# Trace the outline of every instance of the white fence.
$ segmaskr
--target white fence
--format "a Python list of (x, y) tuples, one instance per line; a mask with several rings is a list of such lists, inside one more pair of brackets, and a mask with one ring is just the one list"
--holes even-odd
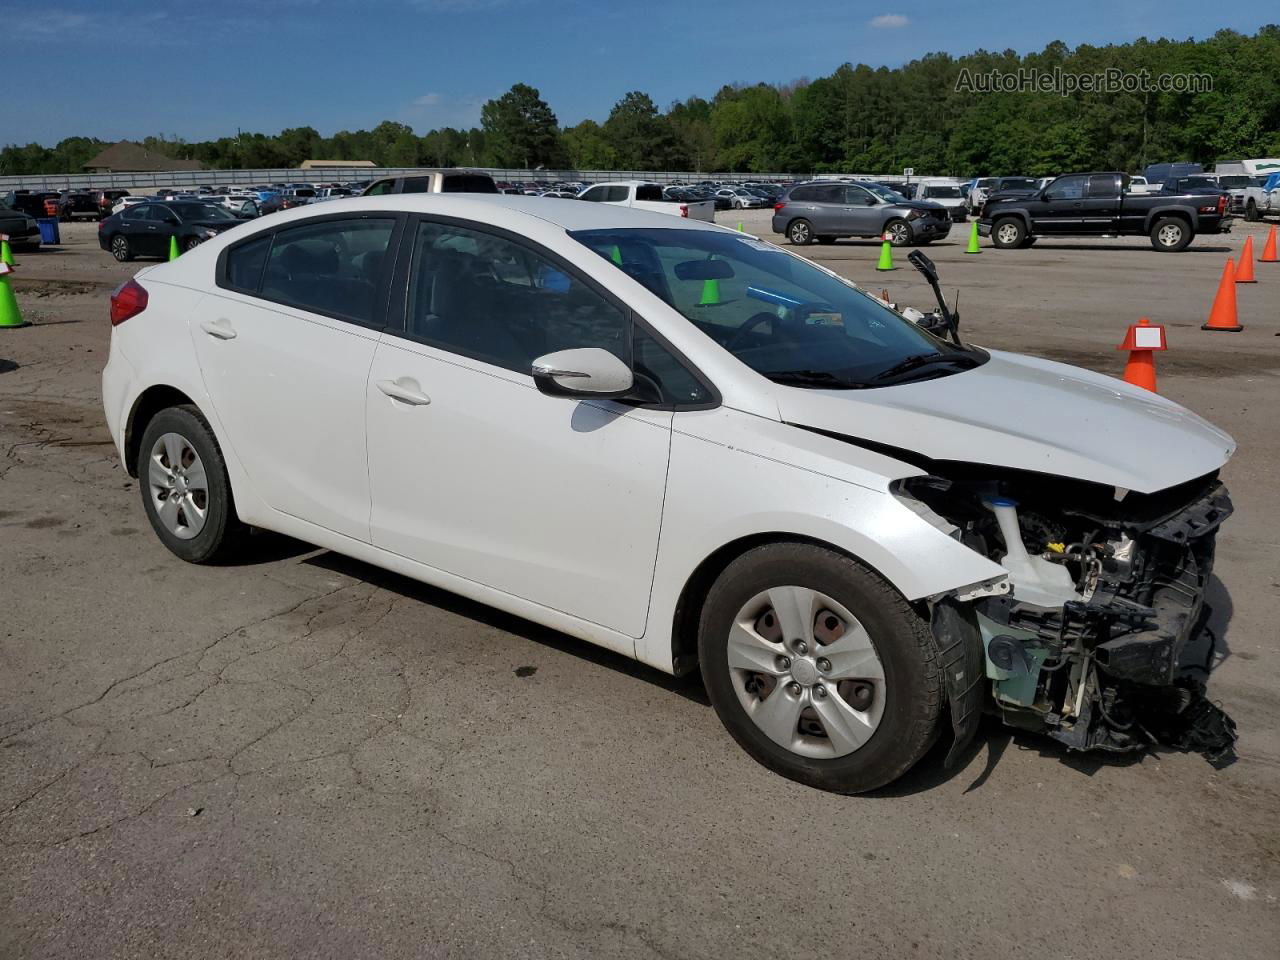
[[(430, 168), (408, 168), (326, 167), (309, 169), (205, 170), (142, 173), (14, 175), (0, 176), (0, 194), (19, 189), (46, 191), (75, 189), (112, 188), (134, 190), (164, 187), (191, 188), (205, 186), (269, 184), (273, 183), (366, 181), (388, 176), (410, 175)], [(662, 183), (703, 181), (736, 182), (755, 180), (799, 180), (837, 175), (789, 172), (752, 173), (672, 171), (534, 170), (479, 168), (499, 181), (530, 183), (577, 182), (599, 182), (609, 180), (638, 179)], [(899, 175), (844, 173), (838, 175), (899, 182), (907, 179)]]

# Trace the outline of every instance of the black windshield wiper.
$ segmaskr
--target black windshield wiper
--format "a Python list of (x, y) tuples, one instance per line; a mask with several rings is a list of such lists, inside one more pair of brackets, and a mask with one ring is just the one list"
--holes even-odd
[(980, 361), (978, 357), (970, 353), (936, 353), (920, 354), (908, 356), (898, 363), (872, 377), (873, 381), (877, 382), (885, 380), (928, 366), (940, 363), (961, 363), (969, 367), (976, 366)]
[(829, 372), (805, 369), (798, 370), (762, 371), (763, 375), (772, 381), (786, 385), (803, 386), (808, 386), (831, 389), (854, 389), (865, 388), (867, 384), (840, 378)]

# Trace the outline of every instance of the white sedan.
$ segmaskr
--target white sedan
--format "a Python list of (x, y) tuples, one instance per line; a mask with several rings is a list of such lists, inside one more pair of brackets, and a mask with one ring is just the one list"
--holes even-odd
[(249, 525), (277, 531), (473, 598), (677, 674), (699, 671), (724, 726), (755, 759), (792, 779), (852, 793), (891, 783), (921, 758), (949, 719), (959, 749), (985, 709), (1079, 749), (1132, 750), (1146, 745), (1132, 718), (1153, 708), (1143, 690), (1179, 687), (1206, 705), (1181, 662), (1196, 633), (1217, 527), (1232, 509), (1216, 474), (1235, 448), (1230, 437), (1167, 399), (1082, 369), (971, 346), (920, 328), (834, 274), (780, 248), (725, 228), (617, 206), (512, 196), (428, 194), (339, 199), (244, 224), (126, 282), (112, 297), (113, 337), (102, 390), (109, 428), (157, 536), (175, 555), (198, 564), (233, 555)]

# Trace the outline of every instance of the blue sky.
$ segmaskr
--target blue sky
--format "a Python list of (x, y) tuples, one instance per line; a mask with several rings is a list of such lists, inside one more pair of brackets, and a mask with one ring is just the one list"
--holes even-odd
[[(827, 74), (845, 61), (894, 66), (934, 50), (962, 53), (978, 48), (1034, 50), (1057, 38), (1069, 44), (1123, 42), (1142, 36), (1205, 37), (1224, 27), (1251, 33), (1271, 19), (1256, 5), (1217, 6), (1198, 0), (1074, 0), (1066, 5), (960, 0), (768, 2), (757, 0), (375, 0), (167, 0), (4, 0), (0, 16), (7, 42), (7, 89), (0, 99), (0, 143), (52, 142), (77, 133), (110, 140), (162, 133), (197, 141), (241, 129), (273, 133), (284, 127), (310, 125), (327, 136), (341, 129), (369, 128), (384, 119), (401, 120), (423, 133), (434, 127), (475, 125), (483, 102), (521, 81), (538, 88), (564, 125), (606, 116), (613, 103), (630, 89), (647, 91), (661, 107), (692, 94), (710, 97), (723, 83), (790, 80)], [(12, 51), (17, 44), (25, 51), (20, 70)]]

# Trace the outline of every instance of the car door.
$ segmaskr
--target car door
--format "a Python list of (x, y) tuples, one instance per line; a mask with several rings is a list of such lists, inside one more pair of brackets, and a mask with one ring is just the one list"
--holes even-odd
[(1045, 191), (1041, 202), (1032, 201), (1028, 205), (1032, 219), (1033, 232), (1040, 234), (1068, 234), (1085, 232), (1085, 212), (1084, 208), (1089, 179), (1088, 175), (1070, 175), (1057, 178)]
[(1090, 175), (1082, 208), (1082, 231), (1097, 235), (1113, 233), (1119, 228), (1121, 212), (1121, 199), (1119, 177), (1115, 174), (1108, 173)]
[(203, 377), (224, 437), (242, 464), (258, 495), (274, 510), (367, 543), (370, 501), (365, 442), (365, 388), (385, 312), (390, 243), (404, 218), (382, 213), (314, 218), (250, 238), (225, 250), (218, 259), (216, 287), (199, 303), (191, 329)]
[(531, 376), (532, 361), (544, 353), (577, 347), (601, 347), (630, 360), (628, 310), (549, 252), (519, 238), (476, 224), (422, 217), (406, 235), (395, 286), (404, 298), (402, 330), (389, 331), (377, 348), (367, 390), (368, 458), (372, 497), (371, 530), (373, 544), (454, 575), (637, 638), (644, 633), (665, 488), (672, 412), (607, 400), (580, 400), (547, 396), (537, 390)]
[(868, 190), (858, 185), (845, 185), (844, 190), (845, 207), (841, 215), (845, 225), (842, 229), (851, 235), (874, 236), (882, 231), (884, 223), (884, 217), (879, 199)]
[(135, 254), (142, 256), (159, 256), (160, 252), (159, 227), (160, 207), (155, 204), (139, 204), (124, 211), (121, 221), (121, 232), (125, 234)]

